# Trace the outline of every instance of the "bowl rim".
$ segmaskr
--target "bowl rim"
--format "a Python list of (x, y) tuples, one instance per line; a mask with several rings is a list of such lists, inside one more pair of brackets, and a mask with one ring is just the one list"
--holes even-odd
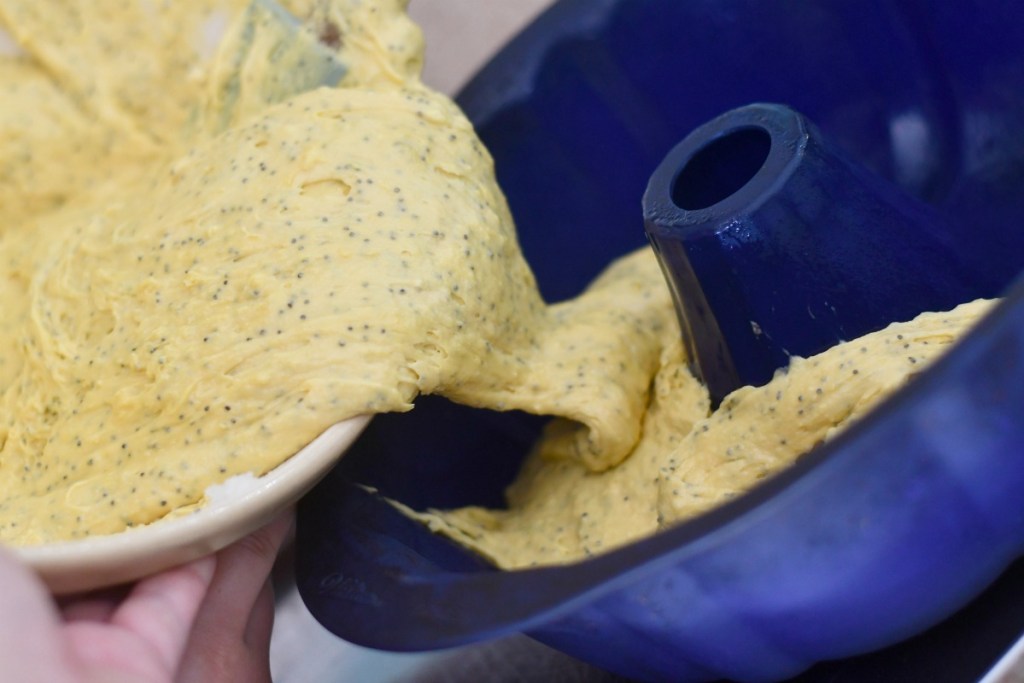
[(213, 553), (259, 528), (294, 503), (333, 467), (370, 421), (371, 415), (360, 415), (332, 425), (299, 451), (265, 474), (246, 482), (237, 492), (223, 493), (206, 489), (211, 497), (192, 512), (111, 534), (30, 546), (12, 547), (13, 552), (40, 576), (46, 586), (55, 594), (84, 592), (125, 583)]

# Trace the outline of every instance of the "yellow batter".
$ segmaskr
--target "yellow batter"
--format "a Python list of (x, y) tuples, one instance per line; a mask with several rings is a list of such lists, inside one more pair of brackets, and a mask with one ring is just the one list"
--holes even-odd
[(765, 387), (743, 387), (729, 395), (715, 412), (710, 412), (707, 390), (689, 373), (678, 336), (666, 338), (639, 441), (627, 459), (609, 471), (593, 472), (559, 448), (560, 431), (574, 429), (570, 423), (556, 422), (531, 455), (508, 492), (509, 510), (492, 510), (475, 508), (415, 515), (433, 528), (479, 551), (506, 569), (575, 561), (611, 549), (697, 515), (740, 494), (785, 467), (822, 442), (829, 439), (905, 383), (954, 343), (992, 304), (980, 301), (963, 305), (949, 313), (927, 313), (908, 323), (899, 323), (808, 359), (796, 358)]
[[(906, 376), (980, 314), (982, 304), (906, 329), (916, 345), (883, 361), (884, 337), (870, 343), (868, 364), (850, 348), (848, 372), (798, 364), (783, 378), (785, 402), (758, 399), (766, 390), (742, 391), (706, 422), (707, 398), (684, 369), (672, 304), (651, 253), (627, 256), (576, 301), (546, 305), (522, 256), (487, 154), (454, 104), (418, 83), (422, 43), (400, 0), (294, 0), (282, 3), (304, 23), (299, 29), (281, 21), (266, 1), (195, 0), (158, 3), (139, 0), (0, 0), (0, 25), (16, 48), (0, 50), (0, 494), (0, 540), (28, 544), (121, 531), (202, 501), (205, 488), (238, 473), (268, 471), (335, 422), (363, 413), (408, 410), (419, 393), (438, 393), (471, 405), (560, 416), (511, 495), (523, 512), (461, 512), (436, 522), (480, 542), (482, 526), (495, 528), (494, 542), (522, 548), (519, 559), (505, 559), (486, 543), (480, 548), (508, 566), (571, 559), (609, 546), (732, 494), (791, 459)], [(594, 530), (601, 517), (619, 518), (609, 499), (646, 513), (629, 529)], [(825, 391), (805, 425), (796, 416), (820, 385)], [(760, 439), (727, 430), (726, 421), (759, 431)], [(708, 464), (735, 444), (722, 469)]]
[[(339, 88), (318, 88), (266, 106), (262, 92), (234, 94), (224, 82), (260, 89), (272, 64), (256, 55), (243, 66), (248, 79), (222, 77), (247, 13), (242, 3), (96, 3), (51, 28), (53, 3), (3, 1), (0, 20), (25, 53), (3, 58), (0, 171), (6, 195), (0, 206), (0, 257), (4, 306), (0, 334), (0, 537), (20, 545), (113, 531), (151, 521), (202, 498), (205, 487), (237, 473), (266, 471), (338, 420), (362, 413), (408, 409), (418, 392), (437, 392), (472, 404), (572, 416), (595, 428), (569, 446), (594, 463), (619, 460), (637, 438), (645, 391), (658, 352), (634, 353), (633, 347), (673, 320), (666, 305), (618, 312), (580, 307), (571, 323), (566, 311), (546, 309), (522, 258), (503, 197), (494, 183), (491, 160), (454, 104), (418, 84), (420, 35), (403, 13), (404, 3), (343, 0), (315, 8), (314, 32), (340, 46), (338, 57), (348, 70)], [(187, 40), (226, 20), (229, 47), (211, 55)], [(638, 338), (596, 334), (615, 317), (642, 331)], [(599, 356), (617, 360), (582, 371), (580, 365)], [(135, 27), (153, 24), (153, 35), (134, 41)], [(132, 60), (114, 46), (123, 33)]]

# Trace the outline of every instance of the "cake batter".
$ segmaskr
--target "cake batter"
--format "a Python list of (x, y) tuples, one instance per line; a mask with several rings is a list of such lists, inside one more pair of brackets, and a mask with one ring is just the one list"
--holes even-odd
[(419, 83), (423, 43), (401, 0), (297, 0), (281, 3), (208, 0), (182, 2), (0, 0), (0, 26), (16, 49), (0, 53), (0, 437), (0, 541), (25, 545), (114, 533), (202, 503), (207, 487), (238, 474), (268, 472), (334, 423), (361, 414), (412, 409), (417, 394), (436, 393), (470, 405), (558, 416), (510, 495), (511, 512), (459, 511), (431, 520), (508, 567), (571, 560), (615, 545), (729, 498), (789, 462), (911, 375), (981, 314), (984, 304), (930, 318), (795, 365), (768, 388), (740, 390), (711, 416), (703, 389), (686, 371), (672, 305), (653, 255), (641, 251), (616, 263), (579, 299), (553, 304), (542, 301), (522, 254), (488, 154), (455, 104)]

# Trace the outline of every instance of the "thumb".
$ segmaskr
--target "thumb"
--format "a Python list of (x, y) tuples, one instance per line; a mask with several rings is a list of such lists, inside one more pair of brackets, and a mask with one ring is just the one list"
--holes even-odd
[(58, 683), (71, 680), (70, 656), (59, 630), (60, 620), (56, 605), (39, 578), (8, 549), (0, 546), (0, 680), (30, 683)]

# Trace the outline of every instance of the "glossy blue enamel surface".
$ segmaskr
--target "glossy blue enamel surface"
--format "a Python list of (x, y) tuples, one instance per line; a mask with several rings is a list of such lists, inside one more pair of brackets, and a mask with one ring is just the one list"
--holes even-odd
[(756, 103), (726, 112), (692, 132), (669, 152), (651, 177), (643, 198), (645, 229), (672, 290), (683, 333), (696, 375), (704, 381), (716, 403), (738, 387), (763, 385), (794, 356), (807, 357), (895, 322), (910, 320), (922, 312), (950, 310), (964, 301), (997, 296), (1013, 272), (995, 272), (990, 265), (1000, 246), (977, 237), (974, 224), (945, 218), (941, 212), (867, 169), (825, 138), (815, 125), (793, 109), (778, 104)]
[(641, 197), (652, 173), (680, 139), (721, 113), (755, 102), (780, 102), (806, 115), (845, 155), (989, 245), (986, 276), (1006, 300), (950, 354), (854, 428), (745, 497), (687, 524), (582, 564), (517, 572), (499, 572), (405, 518), (351, 481), (366, 483), (410, 505), (496, 504), (542, 422), (528, 415), (483, 413), (427, 397), (410, 414), (379, 416), (341, 464), (300, 506), (297, 569), (301, 593), (313, 614), (337, 635), (362, 645), (401, 650), (450, 646), (521, 631), (612, 671), (643, 680), (778, 680), (819, 661), (864, 652), (917, 633), (966, 603), (1024, 551), (1024, 326), (1024, 281), (1008, 289), (1024, 265), (1024, 9), (1017, 2), (946, 0), (807, 2), (736, 0), (562, 0), (521, 35), (467, 87), (459, 99), (490, 149), (542, 290), (551, 301), (575, 294), (614, 257), (645, 244)]

